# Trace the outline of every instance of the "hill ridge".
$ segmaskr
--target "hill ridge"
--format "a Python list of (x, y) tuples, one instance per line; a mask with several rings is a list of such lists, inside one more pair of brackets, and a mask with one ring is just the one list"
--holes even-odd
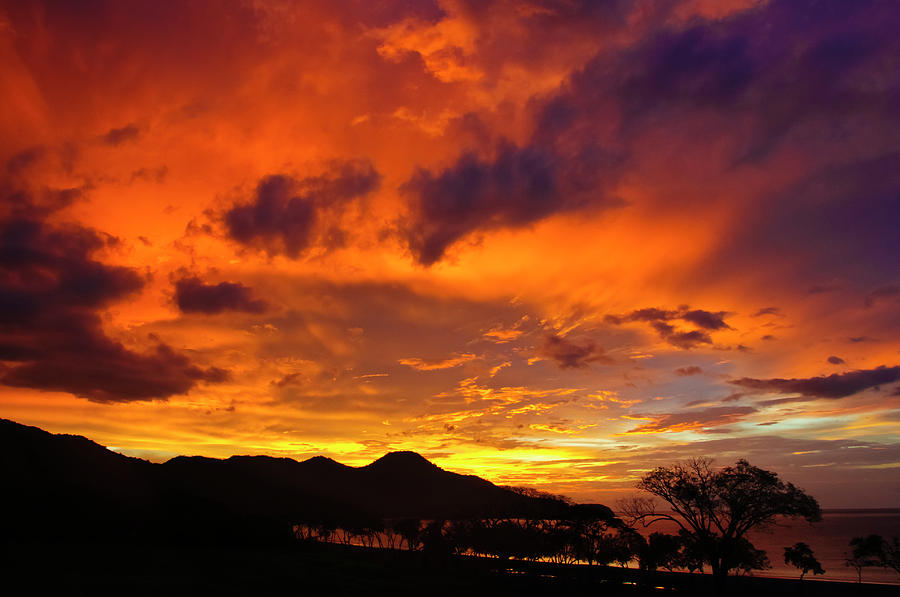
[(159, 464), (120, 454), (82, 436), (53, 433), (0, 418), (0, 474), (14, 490), (0, 493), (0, 528), (0, 534), (11, 537), (80, 535), (170, 540), (230, 541), (237, 537), (284, 536), (293, 524), (311, 520), (360, 520), (410, 518), (433, 519), (494, 515), (513, 516), (547, 506), (546, 501), (523, 495), (480, 478), (444, 470), (414, 451), (394, 451), (362, 467), (347, 466), (323, 455), (300, 461), (287, 457), (236, 455), (223, 459), (200, 456), (177, 456)]

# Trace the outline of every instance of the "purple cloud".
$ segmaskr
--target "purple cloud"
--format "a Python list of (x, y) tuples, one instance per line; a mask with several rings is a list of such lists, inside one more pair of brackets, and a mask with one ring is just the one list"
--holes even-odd
[(536, 351), (539, 356), (552, 360), (562, 369), (587, 367), (592, 362), (612, 363), (612, 359), (603, 352), (593, 341), (589, 340), (579, 343), (567, 339), (553, 334), (546, 336)]
[(240, 283), (228, 282), (223, 282), (216, 284), (206, 284), (197, 277), (186, 277), (175, 281), (175, 301), (180, 311), (187, 313), (195, 313), (216, 314), (227, 310), (254, 313), (263, 313), (267, 308), (267, 302), (253, 297), (252, 289)]
[(284, 255), (290, 258), (297, 258), (315, 244), (331, 246), (342, 241), (343, 233), (338, 226), (340, 211), (352, 200), (360, 198), (376, 190), (380, 183), (380, 176), (369, 161), (337, 162), (324, 174), (298, 180), (288, 175), (274, 175), (263, 178), (258, 184), (250, 201), (235, 205), (223, 215), (227, 234), (239, 244), (264, 250), (270, 255)]
[(764, 379), (742, 378), (728, 382), (760, 393), (774, 393), (797, 394), (809, 399), (818, 398), (836, 399), (843, 398), (856, 394), (864, 390), (900, 380), (900, 366), (880, 366), (873, 369), (865, 370), (860, 370), (809, 378), (800, 378), (784, 379), (780, 378)]

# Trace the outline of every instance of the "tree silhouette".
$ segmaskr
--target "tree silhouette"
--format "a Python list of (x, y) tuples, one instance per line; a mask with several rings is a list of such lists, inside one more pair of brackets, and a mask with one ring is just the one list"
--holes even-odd
[(446, 537), (451, 549), (452, 553), (459, 555), (463, 554), (472, 549), (472, 521), (465, 519), (451, 520), (446, 531)]
[(681, 529), (678, 536), (680, 544), (680, 548), (675, 567), (684, 569), (691, 573), (698, 572), (703, 572), (704, 556), (698, 547), (696, 538), (682, 529)]
[(890, 541), (885, 540), (882, 545), (883, 549), (882, 558), (882, 565), (887, 568), (891, 568), (900, 574), (900, 538), (893, 536)]
[(656, 468), (642, 477), (637, 487), (661, 499), (672, 509), (663, 512), (652, 498), (635, 497), (621, 506), (633, 523), (640, 521), (645, 526), (664, 520), (676, 522), (684, 536), (688, 537), (711, 568), (716, 592), (722, 592), (729, 572), (734, 569), (748, 571), (768, 564), (760, 556), (766, 555), (756, 550), (745, 536), (749, 530), (771, 527), (779, 516), (800, 517), (812, 522), (821, 520), (821, 510), (815, 499), (793, 485), (780, 480), (777, 474), (751, 465), (742, 459), (732, 466), (713, 471), (710, 459), (694, 459), (684, 464)]
[(734, 570), (739, 574), (751, 574), (755, 570), (761, 570), (771, 568), (771, 564), (765, 551), (756, 548), (750, 541), (743, 537), (741, 537), (734, 542), (734, 546), (730, 549), (730, 553), (725, 565)]
[(661, 567), (671, 571), (678, 565), (681, 542), (678, 536), (653, 531), (644, 543), (639, 545), (638, 559), (641, 570), (654, 571)]
[(575, 504), (570, 507), (568, 517), (568, 536), (567, 540), (574, 559), (585, 561), (590, 565), (595, 564), (609, 564), (616, 559), (610, 546), (616, 536), (611, 532), (621, 530), (624, 525), (613, 513), (608, 507), (598, 504)]
[(445, 520), (431, 520), (420, 533), (420, 538), (422, 549), (429, 558), (433, 560), (444, 560), (450, 556), (453, 552), (453, 546), (445, 533)]
[(642, 537), (635, 531), (626, 528), (611, 537), (609, 546), (611, 556), (613, 561), (623, 568), (627, 567), (630, 562), (636, 557), (636, 553), (639, 548)]
[(417, 550), (420, 542), (420, 531), (421, 523), (419, 519), (410, 519), (402, 519), (394, 523), (393, 528), (396, 533), (401, 537), (401, 540), (400, 547), (405, 540), (408, 550), (412, 551)]
[(815, 558), (812, 550), (810, 546), (803, 542), (798, 542), (793, 546), (789, 547), (785, 547), (784, 556), (784, 562), (801, 570), (800, 580), (802, 580), (807, 573), (811, 572), (815, 575), (820, 575), (826, 573), (819, 561)]
[(874, 534), (866, 536), (855, 537), (849, 542), (852, 549), (850, 556), (846, 558), (845, 565), (853, 568), (857, 571), (858, 577), (858, 582), (861, 582), (863, 568), (870, 567), (883, 566), (885, 561), (885, 540), (880, 535)]

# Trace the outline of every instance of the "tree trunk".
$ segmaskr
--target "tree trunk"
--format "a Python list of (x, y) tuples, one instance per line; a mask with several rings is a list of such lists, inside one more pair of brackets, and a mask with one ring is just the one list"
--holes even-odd
[(728, 575), (727, 576), (728, 571), (718, 559), (713, 559), (711, 563), (713, 586), (713, 595), (716, 597), (725, 597), (727, 594), (726, 587)]

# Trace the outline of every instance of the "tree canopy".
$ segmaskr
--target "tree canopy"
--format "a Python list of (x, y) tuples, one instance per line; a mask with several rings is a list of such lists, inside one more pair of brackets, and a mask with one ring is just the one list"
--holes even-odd
[(784, 558), (784, 562), (801, 570), (801, 580), (810, 572), (817, 576), (826, 573), (820, 563), (814, 556), (812, 548), (807, 544), (803, 542), (798, 542), (790, 547), (785, 547)]
[(663, 510), (654, 498), (637, 497), (621, 506), (633, 523), (640, 522), (646, 526), (665, 519), (676, 523), (687, 540), (694, 542), (694, 548), (710, 566), (719, 587), (730, 570), (746, 570), (767, 565), (765, 554), (755, 549), (746, 537), (747, 531), (773, 526), (779, 517), (802, 518), (810, 522), (821, 521), (821, 509), (814, 498), (792, 484), (782, 481), (776, 473), (759, 468), (742, 459), (733, 465), (714, 470), (711, 459), (701, 458), (667, 467), (659, 467), (643, 476), (636, 487), (664, 501), (668, 508)]

